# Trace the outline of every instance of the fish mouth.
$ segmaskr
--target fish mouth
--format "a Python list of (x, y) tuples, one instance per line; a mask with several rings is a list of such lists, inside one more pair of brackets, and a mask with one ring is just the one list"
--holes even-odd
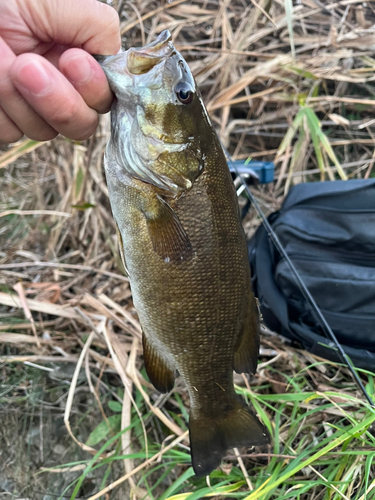
[(143, 47), (137, 48), (131, 48), (130, 50), (146, 56), (163, 57), (168, 56), (174, 49), (169, 43), (172, 38), (171, 33), (167, 29), (162, 31), (156, 39), (152, 42), (148, 44)]
[[(131, 48), (127, 51), (126, 68), (129, 73), (135, 75), (140, 75), (148, 72), (160, 62), (169, 57), (175, 52), (175, 50), (171, 42), (172, 37), (169, 30), (163, 30), (159, 35), (156, 40), (140, 48)], [(118, 53), (120, 54), (107, 56), (99, 55), (92, 55), (97, 60), (104, 70), (114, 67), (119, 61), (123, 60), (125, 52)]]
[(174, 50), (174, 49), (171, 43), (171, 35), (169, 30), (163, 30), (155, 41), (141, 48), (130, 48), (127, 63), (128, 71), (133, 74), (137, 75), (146, 73), (152, 69), (153, 67), (166, 58), (171, 56)]

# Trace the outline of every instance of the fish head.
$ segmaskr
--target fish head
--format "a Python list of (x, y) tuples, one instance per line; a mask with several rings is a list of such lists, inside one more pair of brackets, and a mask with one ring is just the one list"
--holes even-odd
[(117, 55), (104, 57), (100, 62), (116, 98), (112, 108), (112, 131), (109, 152), (129, 175), (152, 184), (175, 195), (191, 188), (194, 181), (203, 171), (205, 157), (202, 145), (203, 140), (202, 127), (212, 127), (193, 76), (185, 60), (172, 45), (170, 31), (164, 30), (155, 41), (141, 48), (132, 48)]

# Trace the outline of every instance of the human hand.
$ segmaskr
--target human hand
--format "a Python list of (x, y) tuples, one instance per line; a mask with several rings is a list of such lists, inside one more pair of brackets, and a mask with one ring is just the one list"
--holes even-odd
[(16, 142), (24, 134), (34, 140), (50, 140), (59, 133), (71, 139), (80, 140), (88, 138), (94, 131), (98, 122), (98, 113), (104, 113), (108, 111), (113, 98), (104, 73), (100, 66), (90, 54), (101, 54), (105, 55), (117, 53), (121, 46), (118, 13), (111, 7), (96, 0), (0, 0), (0, 143)]

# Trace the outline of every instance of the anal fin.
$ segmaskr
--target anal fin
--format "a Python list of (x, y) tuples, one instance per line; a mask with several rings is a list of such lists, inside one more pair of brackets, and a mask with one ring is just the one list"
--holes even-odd
[(168, 393), (173, 389), (175, 376), (174, 371), (170, 369), (162, 358), (148, 341), (143, 331), (142, 340), (144, 361), (147, 374), (151, 382), (158, 391), (162, 393)]
[(242, 331), (234, 353), (233, 364), (234, 370), (238, 373), (255, 373), (256, 369), (259, 350), (259, 315), (255, 299), (251, 292), (243, 320)]

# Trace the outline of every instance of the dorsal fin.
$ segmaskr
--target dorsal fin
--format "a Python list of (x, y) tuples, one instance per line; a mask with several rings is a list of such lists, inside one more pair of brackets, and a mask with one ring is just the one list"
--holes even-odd
[(255, 373), (257, 367), (257, 363), (259, 348), (259, 316), (255, 299), (251, 291), (249, 293), (249, 299), (243, 318), (239, 340), (235, 348), (233, 363), (234, 370), (238, 373)]

